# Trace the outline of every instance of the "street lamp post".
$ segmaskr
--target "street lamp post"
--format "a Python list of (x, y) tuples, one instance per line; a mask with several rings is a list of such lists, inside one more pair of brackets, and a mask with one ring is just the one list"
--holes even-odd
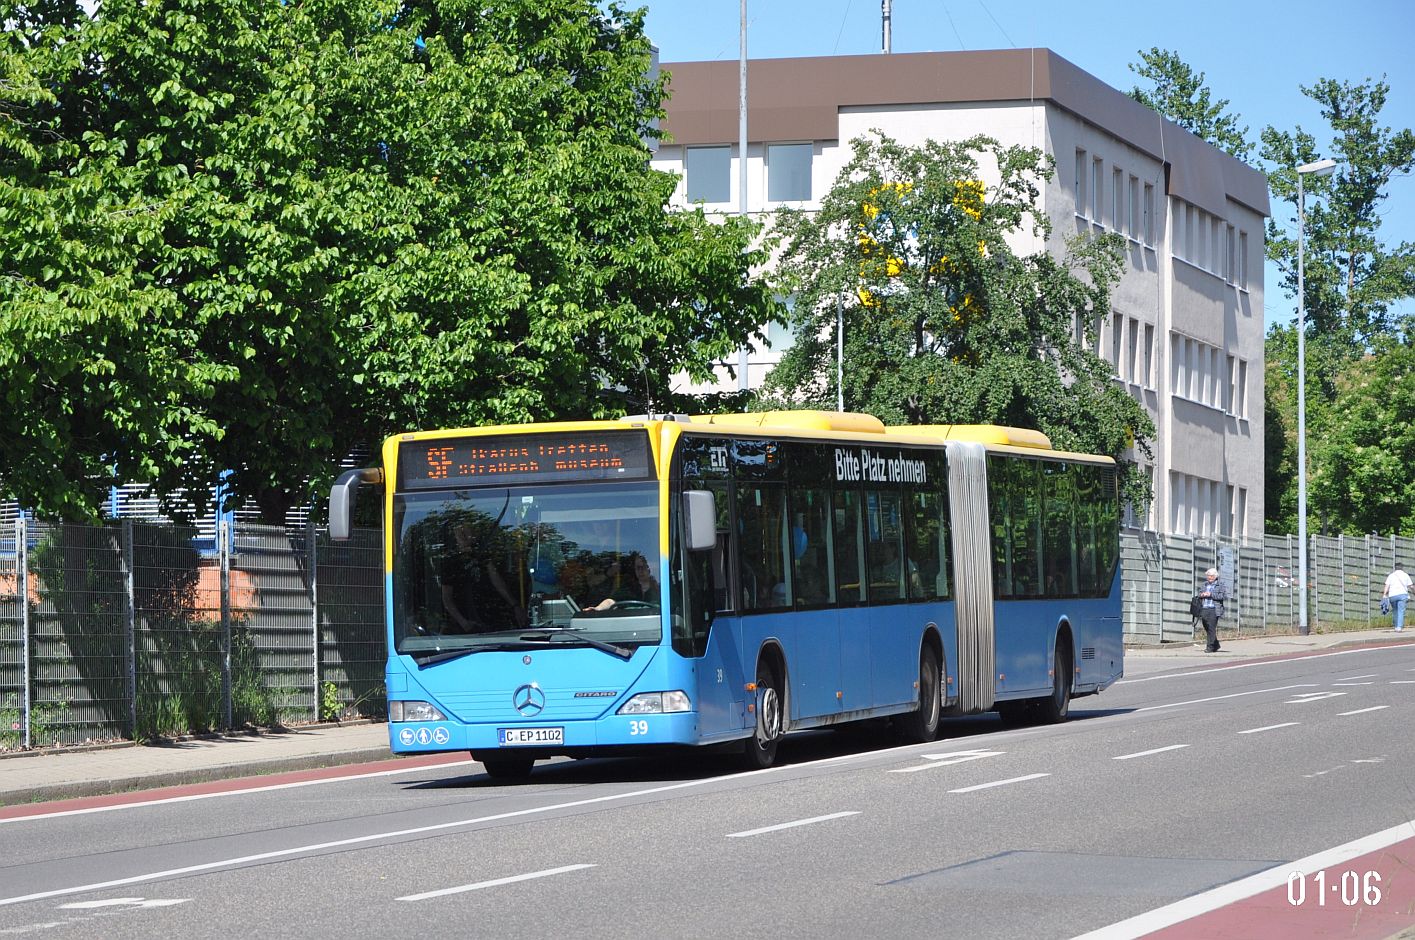
[(1297, 340), (1298, 379), (1297, 400), (1298, 476), (1299, 591), (1299, 633), (1304, 636), (1310, 633), (1308, 618), (1308, 551), (1306, 495), (1305, 392), (1305, 314), (1304, 259), (1305, 214), (1304, 177), (1308, 175), (1327, 176), (1335, 170), (1337, 163), (1334, 159), (1327, 159), (1296, 167), (1298, 194), (1299, 221), (1298, 244), (1298, 298), (1299, 302)]

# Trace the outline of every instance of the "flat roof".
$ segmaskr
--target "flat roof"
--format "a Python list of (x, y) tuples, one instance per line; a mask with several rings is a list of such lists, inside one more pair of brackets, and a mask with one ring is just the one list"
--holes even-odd
[[(1026, 49), (763, 59), (748, 60), (748, 141), (838, 140), (841, 107), (1047, 101), (1108, 132), (1167, 166), (1167, 193), (1226, 218), (1229, 198), (1266, 217), (1271, 214), (1266, 176), (1105, 83), (1050, 50)], [(660, 69), (670, 74), (667, 116), (662, 125), (676, 145), (727, 144), (738, 140), (738, 63), (735, 59), (700, 62), (663, 62)]]

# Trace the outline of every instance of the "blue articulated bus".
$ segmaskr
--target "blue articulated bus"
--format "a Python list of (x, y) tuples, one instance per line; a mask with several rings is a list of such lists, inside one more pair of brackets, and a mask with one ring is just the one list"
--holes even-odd
[(793, 411), (695, 417), (665, 416), (409, 433), (385, 441), (382, 468), (348, 471), (331, 490), (331, 534), (346, 538), (358, 486), (381, 486), (385, 560), (390, 744), (395, 753), (470, 751), (494, 778), (520, 778), (546, 757), (645, 754), (664, 748), (709, 747), (736, 750), (751, 767), (770, 767), (787, 732), (888, 716), (907, 741), (933, 740), (943, 716), (996, 710), (1013, 721), (1063, 721), (1073, 697), (1101, 692), (1123, 674), (1116, 469), (1110, 458), (1059, 452), (1038, 432), (994, 426), (887, 426), (870, 415)]

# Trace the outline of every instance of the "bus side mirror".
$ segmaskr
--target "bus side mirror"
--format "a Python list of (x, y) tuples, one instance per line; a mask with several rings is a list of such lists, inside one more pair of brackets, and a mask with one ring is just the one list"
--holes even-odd
[(688, 490), (683, 493), (683, 510), (688, 551), (703, 551), (713, 549), (717, 543), (715, 496), (710, 490)]
[(383, 483), (383, 472), (375, 467), (345, 471), (331, 487), (329, 503), (329, 532), (332, 540), (347, 540), (350, 536), (357, 489), (361, 484), (377, 485)]

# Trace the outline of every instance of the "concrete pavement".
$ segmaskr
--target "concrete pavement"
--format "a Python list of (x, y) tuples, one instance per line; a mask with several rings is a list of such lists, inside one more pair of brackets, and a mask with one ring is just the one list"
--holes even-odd
[[(154, 745), (123, 744), (80, 748), (56, 748), (0, 755), (0, 807), (319, 768), (390, 759), (386, 724), (358, 722), (352, 724), (313, 726), (266, 733), (204, 737)], [(1198, 664), (1212, 664), (1310, 652), (1339, 647), (1415, 641), (1414, 627), (1404, 633), (1382, 630), (1327, 634), (1221, 639), (1222, 651), (1210, 655), (1190, 642), (1155, 647), (1137, 646), (1127, 648), (1127, 672), (1132, 675)]]

